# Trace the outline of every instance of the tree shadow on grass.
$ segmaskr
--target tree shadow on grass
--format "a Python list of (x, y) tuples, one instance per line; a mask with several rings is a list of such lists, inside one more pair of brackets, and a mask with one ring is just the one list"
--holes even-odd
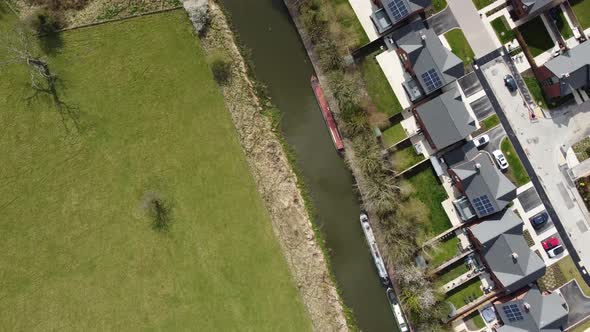
[(61, 122), (65, 130), (66, 134), (76, 133), (80, 133), (80, 108), (76, 105), (66, 102), (63, 98), (67, 90), (64, 81), (56, 77), (53, 86), (49, 87), (33, 87), (33, 92), (31, 96), (26, 97), (26, 102), (29, 107), (36, 103), (44, 101), (52, 104), (60, 117)]
[(58, 32), (48, 32), (39, 37), (39, 44), (42, 51), (49, 56), (53, 56), (57, 54), (64, 46), (63, 34)]

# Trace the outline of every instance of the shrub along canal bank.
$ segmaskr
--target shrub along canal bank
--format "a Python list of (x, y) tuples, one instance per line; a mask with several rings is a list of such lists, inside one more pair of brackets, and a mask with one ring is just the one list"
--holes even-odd
[(337, 155), (310, 86), (310, 78), (313, 73), (313, 68), (287, 10), (281, 0), (221, 0), (242, 43), (251, 50), (251, 58), (256, 76), (265, 84), (274, 104), (283, 112), (281, 121), (283, 134), (297, 156), (297, 161), (317, 214), (316, 221), (324, 235), (331, 258), (332, 267), (345, 304), (353, 310), (359, 328), (364, 331), (390, 331), (396, 328), (384, 291), (381, 286), (364, 240), (358, 220), (360, 210), (359, 203), (353, 191), (353, 178), (342, 159)]

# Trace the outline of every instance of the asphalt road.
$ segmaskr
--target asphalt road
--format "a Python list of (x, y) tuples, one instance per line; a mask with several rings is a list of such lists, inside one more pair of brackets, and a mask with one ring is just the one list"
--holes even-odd
[[(479, 66), (475, 70), (483, 88), (488, 96), (493, 107), (509, 137), (521, 161), (540, 197), (547, 211), (562, 239), (574, 262), (579, 262), (580, 258), (569, 237), (561, 221), (557, 215), (554, 208), (547, 195), (536, 173), (517, 138), (516, 134), (510, 124), (494, 93)], [(590, 286), (590, 277), (583, 268), (576, 265), (585, 281)]]
[(437, 35), (441, 35), (450, 30), (456, 28), (460, 28), (453, 14), (448, 6), (437, 14), (431, 17), (426, 21), (429, 27), (434, 30)]

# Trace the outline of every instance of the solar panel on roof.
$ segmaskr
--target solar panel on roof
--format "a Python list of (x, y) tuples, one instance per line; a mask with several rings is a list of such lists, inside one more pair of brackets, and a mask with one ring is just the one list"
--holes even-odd
[(392, 13), (395, 21), (399, 21), (400, 20), (409, 14), (406, 6), (403, 0), (391, 0), (387, 5)]
[(472, 200), (475, 206), (475, 207), (478, 212), (478, 214), (482, 215), (486, 215), (491, 213), (494, 212), (494, 208), (489, 199), (487, 195), (483, 195)]
[(435, 69), (431, 69), (421, 75), (422, 78), (426, 85), (426, 87), (428, 91), (432, 91), (442, 86), (442, 82), (438, 74)]
[(509, 321), (512, 322), (522, 320), (524, 319), (522, 313), (516, 304), (509, 304), (502, 307), (505, 314)]

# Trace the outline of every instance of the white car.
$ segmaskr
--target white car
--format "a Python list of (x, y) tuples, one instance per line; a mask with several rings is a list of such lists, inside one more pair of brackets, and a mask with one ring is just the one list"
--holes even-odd
[(509, 166), (508, 162), (503, 154), (500, 150), (496, 150), (492, 152), (492, 153), (496, 161), (496, 162), (501, 170), (506, 170)]
[(473, 142), (476, 148), (478, 148), (485, 145), (490, 142), (490, 137), (486, 134), (485, 134), (476, 139), (473, 140)]
[(547, 251), (548, 256), (551, 258), (553, 258), (559, 255), (565, 251), (565, 250), (562, 245), (559, 245)]

